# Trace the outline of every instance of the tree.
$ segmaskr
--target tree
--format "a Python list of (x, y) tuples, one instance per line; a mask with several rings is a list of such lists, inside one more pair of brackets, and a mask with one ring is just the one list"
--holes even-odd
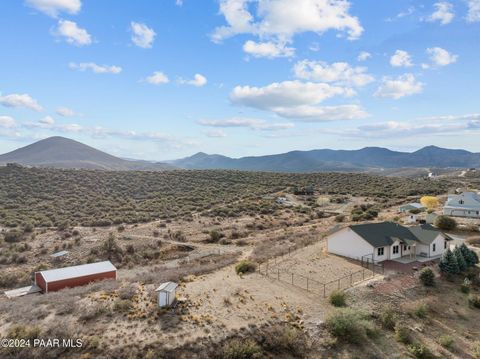
[(421, 204), (425, 207), (429, 209), (432, 209), (438, 207), (440, 203), (439, 202), (438, 198), (433, 196), (423, 196), (420, 201)]
[(465, 271), (468, 267), (467, 263), (462, 253), (462, 252), (458, 246), (456, 246), (453, 252), (456, 258), (459, 270), (461, 272)]
[(426, 267), (426, 268), (421, 269), (419, 278), (423, 284), (423, 285), (428, 286), (434, 286), (435, 284), (435, 276), (431, 268)]
[(443, 215), (441, 215), (436, 218), (434, 223), (437, 228), (444, 230), (452, 230), (456, 228), (457, 226), (457, 222), (453, 218)]
[(462, 244), (459, 248), (463, 256), (468, 267), (474, 266), (478, 261), (478, 258), (476, 258), (476, 253), (468, 248), (465, 244), (466, 243), (462, 243)]
[(447, 250), (443, 255), (440, 261), (439, 266), (441, 272), (446, 273), (453, 274), (457, 274), (460, 272), (456, 257), (450, 249), (447, 249)]

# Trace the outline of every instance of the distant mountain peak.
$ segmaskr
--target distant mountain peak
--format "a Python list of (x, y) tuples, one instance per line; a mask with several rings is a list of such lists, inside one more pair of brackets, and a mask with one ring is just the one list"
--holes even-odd
[(23, 165), (45, 167), (68, 168), (91, 169), (114, 170), (157, 170), (172, 169), (174, 166), (158, 163), (150, 163), (142, 161), (128, 161), (114, 156), (101, 151), (77, 141), (65, 137), (57, 136), (53, 136), (36, 142), (8, 153), (0, 155), (0, 165), (8, 163), (17, 163)]

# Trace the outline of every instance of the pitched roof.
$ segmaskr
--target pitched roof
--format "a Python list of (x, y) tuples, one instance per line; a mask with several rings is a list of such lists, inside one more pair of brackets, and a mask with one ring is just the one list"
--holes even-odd
[(178, 284), (173, 282), (164, 282), (166, 283), (162, 283), (156, 290), (156, 292), (161, 291), (171, 292), (177, 288), (178, 286)]
[(420, 243), (425, 244), (431, 244), (442, 232), (429, 224), (422, 224), (417, 226), (409, 228), (410, 232), (417, 238)]
[(399, 208), (410, 208), (421, 209), (425, 208), (422, 204), (418, 203), (411, 203), (404, 205)]
[(381, 223), (370, 223), (350, 226), (351, 229), (375, 248), (379, 247), (388, 246), (394, 243), (396, 239), (416, 240), (415, 236), (407, 228), (392, 222), (383, 222)]
[(116, 271), (116, 267), (109, 261), (102, 262), (92, 263), (87, 264), (67, 267), (43, 271), (40, 272), (46, 282), (50, 282), (73, 278), (76, 278), (95, 274)]
[[(438, 235), (442, 233), (440, 230), (428, 224), (424, 224), (413, 227), (405, 227), (392, 222), (382, 222), (380, 223), (370, 223), (350, 226), (351, 229), (375, 248), (389, 246), (398, 240), (410, 245), (416, 243), (429, 244), (433, 242)], [(446, 235), (444, 236), (448, 239), (451, 238)]]

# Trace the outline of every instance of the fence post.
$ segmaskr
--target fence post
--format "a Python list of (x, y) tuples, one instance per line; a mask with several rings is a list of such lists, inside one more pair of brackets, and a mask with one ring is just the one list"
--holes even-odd
[(351, 272), (350, 277), (350, 284), (352, 287), (353, 283), (353, 275)]

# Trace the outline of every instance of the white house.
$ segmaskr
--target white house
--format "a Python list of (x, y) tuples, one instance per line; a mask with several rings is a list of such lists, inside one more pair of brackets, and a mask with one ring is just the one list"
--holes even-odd
[(429, 224), (424, 224), (412, 227), (407, 227), (391, 222), (383, 222), (381, 223), (373, 223), (353, 225), (341, 229), (327, 237), (327, 244), (328, 252), (342, 256), (352, 258), (358, 260), (367, 260), (377, 262), (405, 257), (414, 259), (418, 256), (429, 258), (435, 258), (441, 255), (448, 247), (447, 243), (451, 238)]
[(158, 295), (158, 304), (161, 308), (170, 306), (175, 302), (176, 298), (176, 289), (178, 286), (178, 284), (173, 282), (165, 282), (160, 285), (156, 290), (156, 291)]
[(458, 195), (449, 195), (446, 203), (443, 209), (443, 212), (445, 215), (461, 217), (480, 218), (480, 197), (477, 193), (473, 192), (464, 192)]

